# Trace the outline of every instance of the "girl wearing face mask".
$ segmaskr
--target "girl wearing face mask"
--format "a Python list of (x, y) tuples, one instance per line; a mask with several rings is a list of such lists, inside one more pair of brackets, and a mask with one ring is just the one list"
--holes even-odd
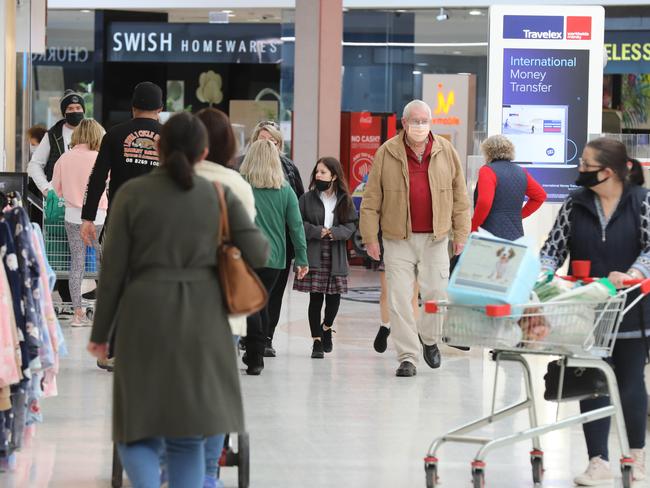
[[(347, 276), (349, 272), (346, 243), (355, 232), (358, 218), (348, 188), (340, 161), (331, 157), (324, 157), (318, 161), (312, 173), (309, 191), (300, 198), (299, 204), (304, 224), (309, 265), (309, 272), (302, 281), (294, 281), (294, 290), (310, 293), (309, 322), (313, 342), (311, 358), (320, 359), (333, 350), (332, 330), (339, 307), (341, 294), (347, 293)], [(323, 302), (325, 302), (324, 318), (322, 316)]]
[[(576, 183), (581, 188), (572, 193), (563, 204), (554, 226), (541, 252), (542, 265), (547, 269), (554, 271), (560, 268), (566, 260), (591, 260), (591, 274), (597, 277), (608, 277), (619, 289), (625, 280), (650, 277), (650, 193), (638, 184), (637, 176), (629, 170), (634, 167), (622, 143), (613, 139), (599, 138), (588, 143), (583, 151)], [(633, 472), (634, 480), (645, 480), (645, 455), (644, 451), (648, 401), (644, 380), (644, 369), (648, 351), (647, 337), (650, 337), (650, 300), (644, 299), (625, 316), (620, 328), (610, 361), (615, 368), (631, 452), (634, 461)], [(578, 486), (588, 486), (610, 482), (614, 477), (609, 465), (608, 438), (610, 427), (610, 417), (585, 424), (583, 428), (590, 460), (586, 471), (574, 480)], [(581, 412), (586, 412), (609, 405), (608, 397), (580, 401)], [(630, 300), (636, 297), (631, 293)]]

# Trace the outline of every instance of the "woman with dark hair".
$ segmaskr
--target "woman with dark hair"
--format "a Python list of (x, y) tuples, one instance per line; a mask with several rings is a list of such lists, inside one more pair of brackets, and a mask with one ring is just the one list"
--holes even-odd
[[(340, 162), (331, 156), (319, 159), (312, 173), (309, 191), (300, 198), (299, 203), (307, 240), (307, 252), (310, 271), (303, 280), (294, 282), (294, 290), (310, 293), (309, 321), (313, 344), (311, 357), (320, 359), (333, 350), (332, 333), (335, 318), (339, 309), (341, 294), (347, 293), (347, 276), (349, 272), (346, 243), (352, 236), (356, 230), (358, 218)], [(321, 322), (323, 302), (325, 302), (324, 317)]]
[[(194, 165), (208, 154), (208, 140), (205, 127), (199, 119), (186, 112), (174, 116), (163, 126), (158, 146), (162, 166), (144, 176), (130, 180), (121, 187), (112, 204), (110, 223), (112, 230), (107, 236), (103, 251), (108, 265), (102, 270), (92, 333), (88, 349), (97, 358), (107, 356), (109, 332), (115, 328), (115, 356), (113, 437), (132, 485), (136, 488), (160, 488), (159, 455), (164, 454), (167, 463), (170, 488), (203, 488), (205, 472), (204, 447), (205, 437), (242, 430), (244, 423), (236, 356), (217, 274), (217, 255), (221, 210), (214, 184), (194, 174)], [(268, 254), (268, 244), (239, 201), (226, 186), (225, 193), (233, 241), (251, 267), (263, 266)]]
[(643, 168), (639, 160), (632, 158), (630, 158), (627, 164), (629, 172), (628, 179), (630, 183), (635, 184), (640, 186), (644, 186), (645, 182)]
[[(196, 174), (210, 181), (218, 182), (230, 188), (232, 192), (242, 203), (251, 221), (256, 218), (255, 201), (251, 186), (247, 183), (238, 171), (234, 170), (234, 159), (237, 149), (237, 142), (228, 116), (223, 112), (214, 108), (204, 108), (196, 114), (206, 127), (208, 132), (208, 154), (205, 160), (198, 163), (195, 167)], [(215, 488), (223, 486), (219, 478), (219, 460), (221, 456), (224, 443), (225, 435), (221, 434), (206, 439), (205, 447), (206, 469), (206, 475), (204, 488)], [(232, 332), (237, 341), (241, 337), (246, 335), (247, 321), (245, 316), (229, 316), (229, 321)]]
[[(556, 271), (569, 258), (571, 267), (575, 260), (590, 260), (592, 276), (607, 277), (619, 288), (629, 279), (650, 278), (650, 195), (647, 190), (629, 181), (629, 158), (624, 145), (618, 141), (606, 138), (598, 138), (588, 143), (583, 151), (576, 185), (583, 187), (569, 195), (561, 208), (555, 224), (541, 252), (542, 265), (548, 270)], [(647, 338), (650, 334), (650, 301), (644, 299), (627, 313), (620, 327), (615, 346), (609, 359), (616, 374), (631, 453), (634, 460), (633, 471), (634, 480), (645, 480), (645, 442), (648, 400), (644, 379), (644, 369), (648, 352)], [(588, 423), (583, 426), (590, 461), (586, 471), (575, 479), (576, 485), (589, 486), (610, 482), (614, 479), (609, 464), (608, 442), (610, 417)], [(580, 401), (581, 412), (585, 412), (610, 405), (608, 396)], [(637, 294), (631, 293), (628, 300), (636, 299)]]

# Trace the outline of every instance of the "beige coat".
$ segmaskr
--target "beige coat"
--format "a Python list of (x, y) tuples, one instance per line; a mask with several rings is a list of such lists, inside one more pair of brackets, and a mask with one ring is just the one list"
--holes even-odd
[[(252, 189), (248, 182), (246, 182), (239, 172), (221, 165), (208, 161), (202, 161), (195, 166), (195, 172), (200, 176), (212, 182), (216, 181), (230, 188), (232, 192), (242, 203), (251, 220), (254, 221), (256, 216), (255, 201)], [(231, 316), (229, 318), (229, 322), (233, 335), (242, 336), (246, 336), (247, 325), (246, 316)]]
[[(411, 216), (409, 201), (409, 173), (403, 131), (386, 142), (377, 150), (365, 189), (360, 211), (360, 229), (364, 243), (377, 243), (380, 228), (384, 238), (402, 241), (411, 237)], [(434, 136), (428, 176), (432, 194), (433, 212), (433, 233), (436, 240), (446, 237), (452, 232), (454, 242), (464, 243), (467, 239), (471, 229), (470, 205), (467, 193), (465, 178), (458, 155), (450, 142), (439, 136)]]

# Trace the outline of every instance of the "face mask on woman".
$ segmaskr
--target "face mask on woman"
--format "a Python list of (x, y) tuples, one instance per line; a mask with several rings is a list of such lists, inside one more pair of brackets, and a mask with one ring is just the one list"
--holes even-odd
[(315, 180), (315, 186), (318, 191), (322, 192), (326, 191), (331, 188), (332, 182), (333, 180), (326, 181), (322, 180)]
[(33, 155), (36, 151), (38, 147), (38, 145), (30, 145), (30, 155)]
[(608, 177), (602, 180), (598, 180), (598, 173), (603, 170), (597, 169), (599, 170), (580, 172), (578, 177), (575, 183), (578, 186), (589, 188), (592, 188), (608, 180)]

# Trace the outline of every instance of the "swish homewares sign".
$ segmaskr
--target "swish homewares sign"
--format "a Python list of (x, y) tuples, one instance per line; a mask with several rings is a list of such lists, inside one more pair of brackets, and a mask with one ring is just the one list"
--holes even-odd
[(107, 61), (118, 62), (155, 62), (200, 63), (228, 63), (273, 64), (281, 62), (281, 29), (279, 24), (191, 24), (114, 22), (109, 26), (107, 44)]
[(544, 186), (551, 202), (562, 202), (574, 187), (580, 156), (590, 134), (601, 132), (601, 109), (603, 69), (604, 11), (602, 7), (562, 7), (560, 15), (548, 15), (548, 6), (495, 6), (490, 8), (489, 84), (488, 93), (488, 135), (504, 134), (514, 142), (516, 150), (515, 161), (523, 165)]

